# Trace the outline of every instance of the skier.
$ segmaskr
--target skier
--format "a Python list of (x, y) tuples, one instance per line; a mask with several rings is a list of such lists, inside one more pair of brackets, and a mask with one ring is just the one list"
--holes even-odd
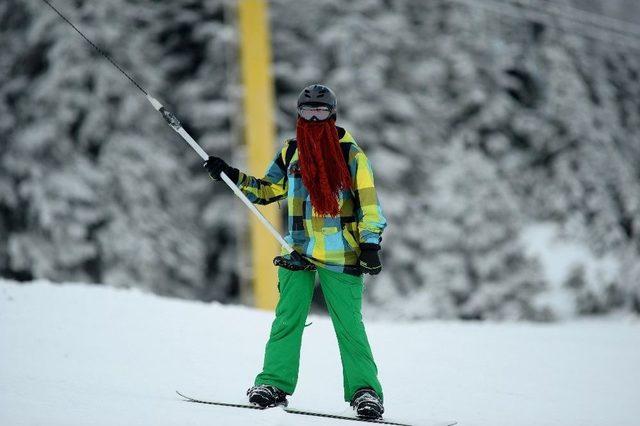
[(296, 138), (287, 140), (267, 169), (265, 176), (260, 179), (241, 172), (217, 157), (211, 155), (204, 165), (213, 180), (220, 180), (220, 173), (224, 172), (254, 204), (267, 204), (286, 198), (288, 202), (288, 235), (284, 238), (303, 258), (303, 262), (286, 254), (276, 257), (273, 263), (278, 266), (278, 287), (280, 296), (265, 353), (263, 369), (247, 393), (251, 403), (264, 407), (288, 404), (286, 397), (294, 392), (298, 377), (301, 340), (312, 299), (317, 272), (338, 341), (342, 364), (345, 401), (349, 402), (359, 417), (378, 419), (383, 415), (383, 393), (361, 315), (363, 284), (362, 272), (376, 275), (383, 269), (378, 253), (386, 222), (377, 198), (370, 162), (349, 132), (336, 125), (337, 105), (335, 94), (326, 86), (316, 84), (304, 88), (298, 97)]

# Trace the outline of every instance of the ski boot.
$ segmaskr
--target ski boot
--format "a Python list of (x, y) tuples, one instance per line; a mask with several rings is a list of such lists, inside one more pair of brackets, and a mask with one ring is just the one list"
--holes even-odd
[(279, 406), (287, 406), (288, 402), (286, 398), (287, 394), (276, 387), (269, 385), (263, 385), (252, 386), (247, 392), (249, 398), (249, 402), (260, 407), (265, 408)]
[(358, 417), (366, 419), (381, 419), (384, 412), (382, 401), (374, 390), (369, 388), (363, 388), (355, 392), (350, 404), (354, 409)]

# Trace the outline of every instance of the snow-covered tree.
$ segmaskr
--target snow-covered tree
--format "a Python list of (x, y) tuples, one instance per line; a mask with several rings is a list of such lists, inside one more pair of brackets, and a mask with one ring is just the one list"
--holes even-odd
[[(545, 281), (545, 265), (528, 254), (523, 230), (540, 222), (555, 223), (563, 237), (588, 249), (593, 256), (617, 260), (617, 273), (598, 283), (577, 266), (561, 288), (574, 313), (588, 314), (623, 309), (640, 312), (640, 85), (640, 52), (589, 38), (564, 18), (504, 15), (485, 8), (478, 2), (403, 0), (270, 1), (279, 138), (293, 136), (296, 94), (307, 84), (320, 81), (332, 86), (338, 94), (338, 122), (349, 129), (372, 161), (383, 209), (390, 222), (383, 239), (384, 273), (369, 280), (369, 300), (379, 313), (406, 317), (553, 318), (555, 306), (544, 301), (559, 289)], [(0, 240), (0, 275), (22, 279), (83, 280), (121, 286), (137, 285), (162, 294), (211, 300), (234, 300), (241, 271), (237, 248), (245, 218), (226, 214), (236, 201), (224, 186), (212, 184), (202, 169), (200, 159), (175, 136), (123, 77), (39, 0), (0, 2)], [(244, 169), (238, 137), (242, 122), (236, 103), (240, 96), (234, 2), (187, 0), (168, 2), (105, 0), (55, 3), (74, 22), (182, 118), (183, 124), (205, 149)], [(621, 4), (634, 19), (635, 3), (568, 0), (560, 3), (620, 17)]]

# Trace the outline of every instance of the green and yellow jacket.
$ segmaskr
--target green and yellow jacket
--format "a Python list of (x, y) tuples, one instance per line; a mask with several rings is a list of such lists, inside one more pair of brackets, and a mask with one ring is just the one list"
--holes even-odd
[(316, 265), (338, 272), (348, 272), (350, 266), (357, 265), (360, 252), (360, 243), (380, 244), (381, 236), (386, 224), (376, 192), (371, 165), (365, 154), (350, 134), (338, 126), (341, 148), (352, 179), (352, 189), (339, 192), (340, 215), (335, 217), (316, 215), (312, 208), (309, 193), (303, 184), (298, 165), (298, 153), (295, 139), (287, 140), (268, 167), (265, 176), (260, 179), (240, 172), (237, 185), (253, 204), (268, 204), (286, 198), (288, 203), (288, 233), (284, 238), (294, 249)]

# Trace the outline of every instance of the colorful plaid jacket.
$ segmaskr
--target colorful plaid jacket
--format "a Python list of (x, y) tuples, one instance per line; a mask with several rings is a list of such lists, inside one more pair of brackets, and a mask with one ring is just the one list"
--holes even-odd
[(341, 191), (339, 195), (340, 215), (335, 217), (313, 215), (308, 190), (304, 187), (298, 164), (298, 154), (294, 139), (285, 141), (284, 146), (268, 167), (265, 176), (260, 179), (240, 172), (237, 185), (253, 204), (268, 204), (286, 198), (288, 203), (288, 233), (284, 238), (294, 249), (316, 265), (338, 272), (352, 271), (354, 265), (358, 265), (360, 250), (359, 243), (381, 244), (381, 236), (386, 224), (376, 192), (371, 165), (364, 153), (350, 134), (342, 128), (338, 128), (341, 147), (352, 178), (352, 190)]

